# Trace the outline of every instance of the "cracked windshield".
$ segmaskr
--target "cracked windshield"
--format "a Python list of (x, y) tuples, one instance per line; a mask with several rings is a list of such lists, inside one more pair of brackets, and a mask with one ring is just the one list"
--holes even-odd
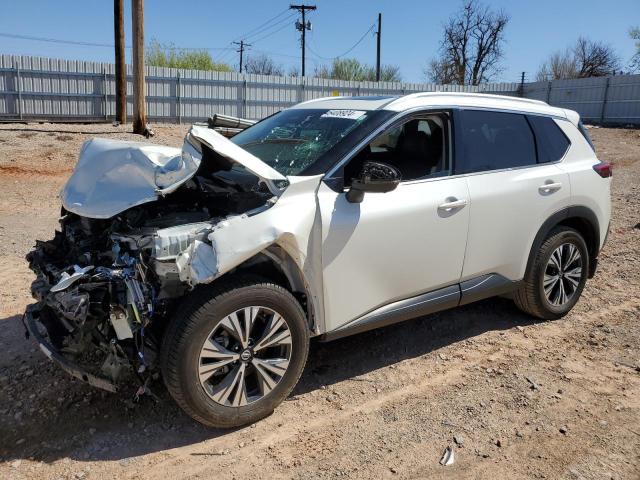
[(306, 168), (312, 164), (366, 119), (372, 112), (347, 109), (291, 109), (277, 114), (234, 136), (232, 141), (257, 157), (284, 175), (298, 175)]

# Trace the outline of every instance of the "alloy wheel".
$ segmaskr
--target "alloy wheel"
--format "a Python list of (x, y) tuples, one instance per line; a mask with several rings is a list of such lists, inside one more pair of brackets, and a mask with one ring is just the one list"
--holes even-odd
[(543, 281), (543, 286), (545, 297), (550, 304), (557, 307), (565, 304), (571, 301), (579, 287), (582, 276), (583, 259), (579, 248), (572, 243), (564, 243), (554, 250), (549, 259), (546, 266)]
[(212, 400), (224, 406), (239, 407), (258, 401), (271, 392), (282, 379), (287, 370), (291, 358), (292, 344), (291, 332), (284, 318), (272, 309), (261, 306), (252, 306), (237, 310), (220, 320), (204, 341), (198, 360), (198, 373), (200, 382), (206, 393)]

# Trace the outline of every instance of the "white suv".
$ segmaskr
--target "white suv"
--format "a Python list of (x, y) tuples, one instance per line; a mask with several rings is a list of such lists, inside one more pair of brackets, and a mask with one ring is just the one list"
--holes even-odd
[(270, 413), (292, 390), (304, 369), (311, 337), (330, 340), (498, 295), (510, 295), (522, 310), (540, 318), (555, 319), (565, 315), (578, 300), (587, 279), (592, 276), (609, 228), (611, 165), (599, 161), (577, 114), (536, 101), (477, 94), (422, 93), (399, 97), (326, 98), (302, 103), (265, 119), (228, 140), (210, 128), (193, 126), (182, 149), (99, 139), (87, 141), (75, 170), (62, 192), (61, 230), (52, 241), (39, 242), (27, 258), (38, 277), (31, 289), (38, 302), (27, 309), (27, 326), (45, 353), (74, 376), (111, 392), (138, 380), (138, 394), (146, 391), (159, 370), (171, 395), (190, 416), (207, 425), (229, 427), (252, 422)]

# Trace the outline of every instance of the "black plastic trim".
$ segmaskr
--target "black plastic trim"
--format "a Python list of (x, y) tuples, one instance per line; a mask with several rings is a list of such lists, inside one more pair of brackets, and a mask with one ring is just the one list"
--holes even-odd
[(526, 270), (528, 274), (533, 267), (533, 263), (537, 252), (551, 230), (557, 225), (568, 219), (577, 218), (585, 220), (590, 224), (593, 237), (592, 245), (589, 245), (589, 278), (592, 278), (595, 273), (595, 268), (597, 265), (597, 257), (599, 253), (600, 243), (600, 234), (599, 223), (596, 215), (590, 208), (583, 206), (570, 206), (558, 211), (549, 217), (542, 225), (537, 233), (531, 248)]
[(25, 312), (26, 326), (29, 333), (37, 342), (42, 352), (51, 360), (56, 363), (65, 371), (72, 376), (95, 387), (114, 393), (118, 391), (117, 387), (114, 383), (107, 379), (93, 375), (70, 361), (60, 354), (45, 338), (40, 332), (38, 325), (44, 326), (38, 319), (41, 304), (33, 304), (28, 306)]
[(499, 274), (491, 273), (472, 279), (460, 283), (461, 297), (459, 305), (464, 305), (495, 296), (502, 295), (514, 291), (521, 285), (521, 281), (512, 281)]
[(391, 303), (378, 308), (354, 320), (338, 329), (324, 334), (320, 337), (320, 341), (328, 341), (363, 332), (369, 330), (382, 327), (406, 320), (418, 317), (457, 306), (460, 299), (460, 287), (456, 285), (442, 288), (434, 291)]

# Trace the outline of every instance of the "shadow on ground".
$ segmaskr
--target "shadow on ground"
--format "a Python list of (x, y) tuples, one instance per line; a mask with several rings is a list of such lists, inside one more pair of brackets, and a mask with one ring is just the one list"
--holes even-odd
[[(147, 398), (139, 404), (132, 403), (129, 393), (110, 394), (103, 392), (71, 379), (43, 356), (32, 341), (25, 340), (19, 315), (0, 320), (0, 421), (0, 460), (8, 461), (27, 458), (49, 462), (68, 457), (77, 460), (119, 460), (123, 465), (136, 460), (132, 457), (197, 443), (227, 434), (228, 430), (208, 429), (191, 420), (174, 404), (161, 384), (156, 383), (155, 392), (161, 398), (158, 404)], [(309, 359), (301, 380), (288, 400), (321, 387), (363, 376), (370, 372), (411, 358), (423, 356), (446, 346), (469, 339), (491, 330), (502, 330), (533, 323), (534, 319), (519, 312), (510, 301), (497, 298), (328, 343), (312, 342)]]

